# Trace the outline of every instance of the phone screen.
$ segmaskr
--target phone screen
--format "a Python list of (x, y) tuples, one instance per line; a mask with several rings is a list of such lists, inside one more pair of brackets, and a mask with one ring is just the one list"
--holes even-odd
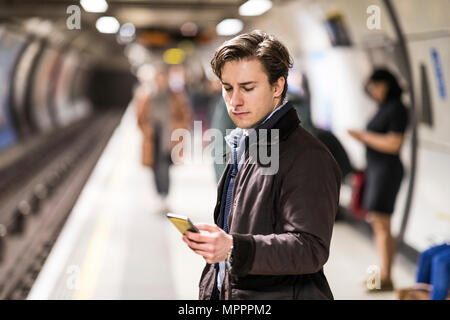
[(169, 219), (179, 231), (183, 234), (187, 231), (196, 232), (200, 232), (193, 224), (188, 217), (172, 214), (170, 213), (166, 215)]

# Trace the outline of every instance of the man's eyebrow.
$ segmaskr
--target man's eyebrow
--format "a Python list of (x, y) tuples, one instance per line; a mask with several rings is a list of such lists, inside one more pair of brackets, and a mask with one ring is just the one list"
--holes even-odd
[[(241, 86), (242, 86), (250, 84), (257, 83), (257, 81), (247, 81), (249, 82), (245, 82), (237, 83)], [(228, 85), (231, 86), (231, 85), (227, 83), (222, 81), (223, 86), (224, 85)]]

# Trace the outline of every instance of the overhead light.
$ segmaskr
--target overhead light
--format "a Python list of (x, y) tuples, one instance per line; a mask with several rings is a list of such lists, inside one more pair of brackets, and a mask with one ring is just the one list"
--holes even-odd
[(119, 33), (121, 37), (128, 38), (133, 38), (135, 34), (135, 26), (131, 23), (124, 23), (120, 28), (120, 29)]
[(170, 64), (179, 64), (183, 62), (185, 58), (185, 54), (183, 50), (178, 48), (173, 48), (166, 50), (163, 55), (163, 59), (165, 63)]
[(124, 23), (120, 28), (117, 36), (117, 40), (119, 44), (125, 44), (129, 43), (133, 41), (135, 37), (136, 28), (135, 27), (132, 23)]
[(180, 28), (180, 30), (183, 36), (190, 37), (196, 36), (198, 31), (198, 28), (196, 24), (192, 22), (185, 22)]
[(261, 15), (267, 11), (272, 8), (272, 2), (269, 0), (249, 0), (243, 4), (239, 7), (239, 14), (242, 16), (257, 16)]
[(80, 0), (80, 3), (83, 8), (86, 12), (91, 12), (100, 13), (104, 12), (108, 9), (108, 5), (106, 1), (104, 0)]
[(216, 27), (216, 31), (218, 35), (225, 36), (235, 35), (243, 29), (243, 23), (241, 20), (237, 19), (225, 19), (219, 23)]
[(119, 29), (120, 28), (120, 24), (119, 23), (115, 17), (107, 16), (103, 16), (105, 17), (100, 17), (96, 22), (96, 27), (99, 32), (104, 33), (112, 34), (116, 33)]
[(148, 59), (149, 61), (149, 52), (144, 46), (137, 43), (130, 43), (132, 44), (128, 44), (125, 48), (125, 54), (128, 58), (130, 62), (132, 65), (137, 66), (144, 64)]

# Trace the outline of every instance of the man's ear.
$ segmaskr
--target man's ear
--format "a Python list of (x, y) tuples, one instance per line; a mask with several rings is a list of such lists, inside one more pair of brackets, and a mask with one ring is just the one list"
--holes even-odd
[(273, 85), (274, 94), (274, 98), (280, 98), (283, 92), (285, 83), (286, 81), (284, 77), (280, 77)]

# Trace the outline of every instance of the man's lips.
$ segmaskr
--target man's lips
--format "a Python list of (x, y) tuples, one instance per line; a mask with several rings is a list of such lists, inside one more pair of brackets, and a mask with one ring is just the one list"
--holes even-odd
[(250, 113), (251, 112), (233, 112), (234, 115), (240, 117), (244, 116)]

